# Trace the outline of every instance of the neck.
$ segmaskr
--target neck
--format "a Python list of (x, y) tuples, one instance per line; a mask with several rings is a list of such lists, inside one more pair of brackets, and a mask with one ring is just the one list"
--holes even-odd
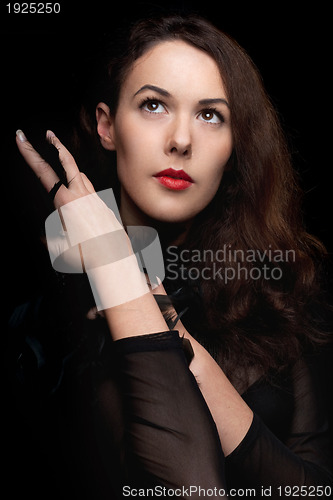
[(146, 226), (153, 227), (158, 233), (161, 243), (164, 248), (171, 245), (180, 245), (185, 239), (190, 228), (191, 222), (189, 221), (180, 223), (174, 222), (162, 222), (148, 216), (143, 212), (122, 192), (120, 207), (120, 214), (124, 227), (131, 226)]

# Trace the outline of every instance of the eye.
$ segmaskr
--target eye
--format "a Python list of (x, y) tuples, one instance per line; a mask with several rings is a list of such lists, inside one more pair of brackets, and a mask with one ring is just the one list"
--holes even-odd
[(213, 124), (219, 124), (224, 122), (224, 118), (223, 117), (217, 110), (213, 109), (207, 109), (202, 111), (201, 111), (198, 116), (200, 120)]
[(140, 109), (142, 109), (147, 112), (155, 114), (160, 114), (165, 112), (166, 110), (163, 104), (159, 101), (155, 99), (148, 98), (143, 101), (140, 105)]

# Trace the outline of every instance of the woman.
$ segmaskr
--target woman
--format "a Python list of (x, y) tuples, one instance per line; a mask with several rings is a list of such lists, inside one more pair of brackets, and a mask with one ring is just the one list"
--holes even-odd
[[(63, 293), (71, 301), (65, 330), (61, 321), (65, 344), (69, 337), (76, 347), (57, 354), (62, 363), (52, 393), (76, 395), (73, 403), (60, 398), (65, 417), (80, 427), (78, 436), (85, 465), (93, 453), (96, 466), (92, 498), (134, 495), (151, 488), (157, 496), (163, 486), (170, 495), (199, 497), (205, 494), (215, 497), (254, 495), (278, 498), (302, 491), (302, 496), (328, 496), (332, 484), (328, 422), (321, 405), (322, 382), (317, 380), (313, 354), (328, 338), (319, 273), (324, 256), (322, 245), (304, 231), (299, 216), (299, 194), (278, 120), (251, 61), (238, 44), (201, 18), (174, 16), (138, 22), (131, 31), (126, 49), (107, 60), (105, 81), (98, 88), (99, 98), (94, 105), (100, 146), (117, 154), (117, 196), (123, 226), (151, 226), (158, 231), (165, 257), (166, 278), (150, 294), (120, 223), (94, 194), (94, 188), (57, 137), (49, 131), (46, 138), (57, 148), (66, 175), (65, 184), (33, 148), (21, 130), (16, 134), (19, 150), (54, 200), (66, 232), (80, 246), (80, 257), (94, 295), (100, 297), (102, 314), (81, 304), (74, 277)], [(102, 246), (109, 258), (101, 264), (101, 246), (94, 245), (91, 253), (83, 243), (109, 233)], [(121, 260), (115, 254), (114, 234), (118, 232), (124, 244)], [(92, 130), (90, 107), (81, 114), (86, 131)], [(54, 316), (50, 302), (42, 310), (41, 317)], [(58, 323), (49, 334), (59, 344)], [(44, 321), (39, 321), (37, 339), (45, 329)], [(32, 351), (41, 353), (35, 342)], [(82, 320), (82, 310), (89, 319)]]

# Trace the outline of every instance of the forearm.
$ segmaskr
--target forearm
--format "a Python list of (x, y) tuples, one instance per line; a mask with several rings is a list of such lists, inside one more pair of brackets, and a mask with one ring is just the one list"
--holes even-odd
[(254, 417), (252, 411), (248, 406), (230, 382), (220, 367), (205, 349), (190, 335), (185, 331), (184, 336), (190, 340), (194, 353), (194, 357), (191, 363), (190, 368), (197, 380), (200, 389), (210, 410), (216, 425), (224, 454), (227, 456), (236, 448), (246, 435)]
[(88, 271), (88, 278), (94, 294), (95, 300), (99, 303), (98, 308), (103, 309), (113, 340), (153, 333), (163, 332), (169, 329), (153, 296), (149, 290), (144, 273), (140, 271), (136, 258), (133, 254), (129, 259), (122, 260), (103, 266), (92, 269)]
[(167, 325), (153, 296), (149, 293), (131, 301), (105, 310), (104, 312), (113, 340), (118, 340), (123, 338), (161, 332), (168, 330)]

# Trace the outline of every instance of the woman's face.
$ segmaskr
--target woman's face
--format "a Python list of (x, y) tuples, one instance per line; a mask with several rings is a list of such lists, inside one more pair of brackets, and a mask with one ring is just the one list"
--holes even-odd
[(115, 116), (110, 116), (108, 107), (102, 103), (97, 106), (98, 131), (104, 147), (116, 150), (118, 175), (121, 185), (121, 212), (125, 223), (130, 224), (150, 218), (163, 222), (188, 222), (209, 204), (218, 189), (225, 166), (232, 152), (232, 138), (229, 107), (226, 94), (217, 64), (208, 54), (182, 41), (167, 41), (156, 45), (135, 62), (121, 88), (118, 107)]

